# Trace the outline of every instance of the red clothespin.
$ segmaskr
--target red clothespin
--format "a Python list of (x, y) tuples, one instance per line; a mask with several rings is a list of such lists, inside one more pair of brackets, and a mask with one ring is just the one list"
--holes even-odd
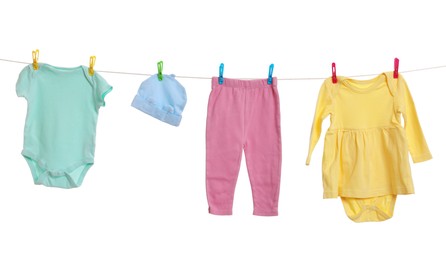
[(332, 81), (335, 85), (337, 83), (336, 70), (336, 65), (333, 61), (332, 66)]
[(398, 78), (399, 62), (399, 60), (400, 59), (396, 58), (394, 60), (394, 72), (393, 76), (394, 78)]

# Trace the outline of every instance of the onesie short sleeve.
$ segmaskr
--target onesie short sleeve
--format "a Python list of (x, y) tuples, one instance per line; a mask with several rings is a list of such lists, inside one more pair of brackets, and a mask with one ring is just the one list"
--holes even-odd
[(113, 87), (109, 85), (107, 81), (101, 76), (97, 73), (94, 73), (93, 79), (95, 91), (95, 102), (97, 106), (98, 107), (105, 106), (105, 97), (111, 90), (112, 92)]
[(27, 98), (27, 94), (31, 84), (32, 70), (31, 65), (28, 66), (27, 66), (20, 72), (16, 85), (16, 93), (18, 97), (22, 97)]

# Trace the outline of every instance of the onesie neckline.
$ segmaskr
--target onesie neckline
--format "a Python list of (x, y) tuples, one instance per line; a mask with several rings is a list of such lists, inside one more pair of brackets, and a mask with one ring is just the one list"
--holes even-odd
[(80, 69), (84, 70), (84, 66), (80, 65), (75, 67), (64, 67), (51, 65), (46, 63), (42, 63), (41, 65), (45, 66), (51, 69), (62, 71), (75, 71)]
[[(387, 84), (387, 78), (386, 73), (383, 72), (372, 78), (363, 80), (355, 79), (347, 77), (340, 77), (340, 82), (349, 89), (355, 92), (360, 93), (367, 93), (372, 91), (380, 87), (383, 83)], [(359, 86), (363, 85), (361, 86), (368, 85), (370, 86), (362, 87), (357, 87)]]

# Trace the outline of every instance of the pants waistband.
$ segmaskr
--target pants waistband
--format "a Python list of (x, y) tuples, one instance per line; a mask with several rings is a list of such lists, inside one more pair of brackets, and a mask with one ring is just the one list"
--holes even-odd
[(268, 87), (273, 86), (271, 87), (276, 87), (277, 85), (277, 78), (273, 76), (273, 80), (271, 85), (267, 83), (267, 79), (260, 79), (246, 80), (238, 79), (224, 78), (224, 82), (220, 85), (218, 81), (218, 77), (212, 77), (212, 87), (222, 87), (243, 88), (253, 88)]

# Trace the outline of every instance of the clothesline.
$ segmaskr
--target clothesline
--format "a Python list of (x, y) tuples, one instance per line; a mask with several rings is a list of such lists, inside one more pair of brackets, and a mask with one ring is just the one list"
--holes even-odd
[[(118, 74), (128, 75), (145, 76), (151, 76), (155, 74), (138, 73), (132, 72), (110, 71), (106, 70), (94, 70), (101, 73)], [(294, 77), (292, 78), (279, 78), (278, 80), (296, 81), (301, 80), (323, 80), (328, 77)], [(420, 68), (416, 69), (400, 71), (400, 73), (408, 73), (421, 71), (438, 69), (442, 68), (446, 68), (446, 65), (440, 65), (442, 66), (437, 66)], [(196, 79), (204, 79), (209, 80), (213, 77), (190, 76), (180, 76), (176, 75), (175, 78)], [(23, 64), (32, 64), (27, 62), (12, 60), (0, 58), (0, 61)], [(375, 76), (380, 73), (372, 73), (370, 74), (364, 74), (347, 76), (350, 77), (364, 77)], [(240, 78), (243, 79), (254, 79), (252, 78)]]

